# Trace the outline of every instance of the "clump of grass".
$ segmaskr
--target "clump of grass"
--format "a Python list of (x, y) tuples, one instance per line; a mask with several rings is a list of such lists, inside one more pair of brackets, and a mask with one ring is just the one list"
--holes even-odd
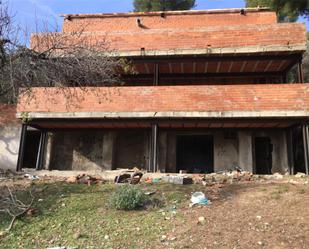
[(115, 190), (110, 197), (109, 202), (109, 206), (114, 209), (121, 210), (134, 210), (139, 209), (144, 206), (147, 201), (147, 197), (145, 195), (139, 187), (134, 185), (122, 185)]
[(305, 190), (306, 189), (302, 188), (298, 190), (298, 193), (301, 194), (305, 194)]

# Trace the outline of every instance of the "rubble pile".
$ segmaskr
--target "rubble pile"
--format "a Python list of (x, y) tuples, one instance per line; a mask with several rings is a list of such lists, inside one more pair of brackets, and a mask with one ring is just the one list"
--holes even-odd
[(104, 183), (103, 179), (102, 178), (97, 176), (95, 177), (90, 175), (84, 174), (78, 174), (80, 175), (68, 177), (66, 180), (67, 183), (87, 184), (88, 185), (99, 184)]

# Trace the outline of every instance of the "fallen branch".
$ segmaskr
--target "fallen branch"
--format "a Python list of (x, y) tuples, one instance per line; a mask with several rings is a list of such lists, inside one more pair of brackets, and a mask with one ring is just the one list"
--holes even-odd
[(22, 201), (17, 197), (16, 193), (12, 191), (9, 187), (5, 187), (7, 188), (7, 193), (4, 197), (0, 199), (0, 213), (4, 213), (10, 216), (11, 216), (11, 221), (7, 229), (5, 230), (9, 232), (13, 227), (17, 219), (18, 219), (25, 215), (31, 208), (33, 204), (35, 199), (31, 191), (29, 191), (29, 195), (31, 199), (28, 204)]

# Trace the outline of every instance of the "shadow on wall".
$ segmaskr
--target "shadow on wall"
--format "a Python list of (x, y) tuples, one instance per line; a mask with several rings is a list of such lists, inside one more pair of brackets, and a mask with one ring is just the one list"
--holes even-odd
[(8, 169), (15, 170), (16, 168), (18, 153), (20, 137), (20, 131), (21, 133), (20, 125), (6, 125), (8, 126), (0, 127), (0, 168), (3, 169)]

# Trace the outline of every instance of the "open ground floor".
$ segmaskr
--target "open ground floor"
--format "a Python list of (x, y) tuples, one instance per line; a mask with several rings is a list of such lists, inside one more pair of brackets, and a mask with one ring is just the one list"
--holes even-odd
[(184, 172), (189, 173), (210, 173), (236, 169), (238, 168), (256, 174), (289, 173), (293, 174), (299, 172), (308, 173), (308, 126), (283, 127), (250, 127), (237, 128), (241, 124), (234, 124), (235, 127), (224, 127), (224, 124), (220, 127), (186, 127), (184, 123), (180, 126), (155, 125), (135, 127), (127, 127), (79, 128), (68, 128), (38, 129), (23, 127), (18, 164), (18, 169), (27, 168), (54, 170), (93, 171), (137, 168), (151, 172), (174, 173)]

